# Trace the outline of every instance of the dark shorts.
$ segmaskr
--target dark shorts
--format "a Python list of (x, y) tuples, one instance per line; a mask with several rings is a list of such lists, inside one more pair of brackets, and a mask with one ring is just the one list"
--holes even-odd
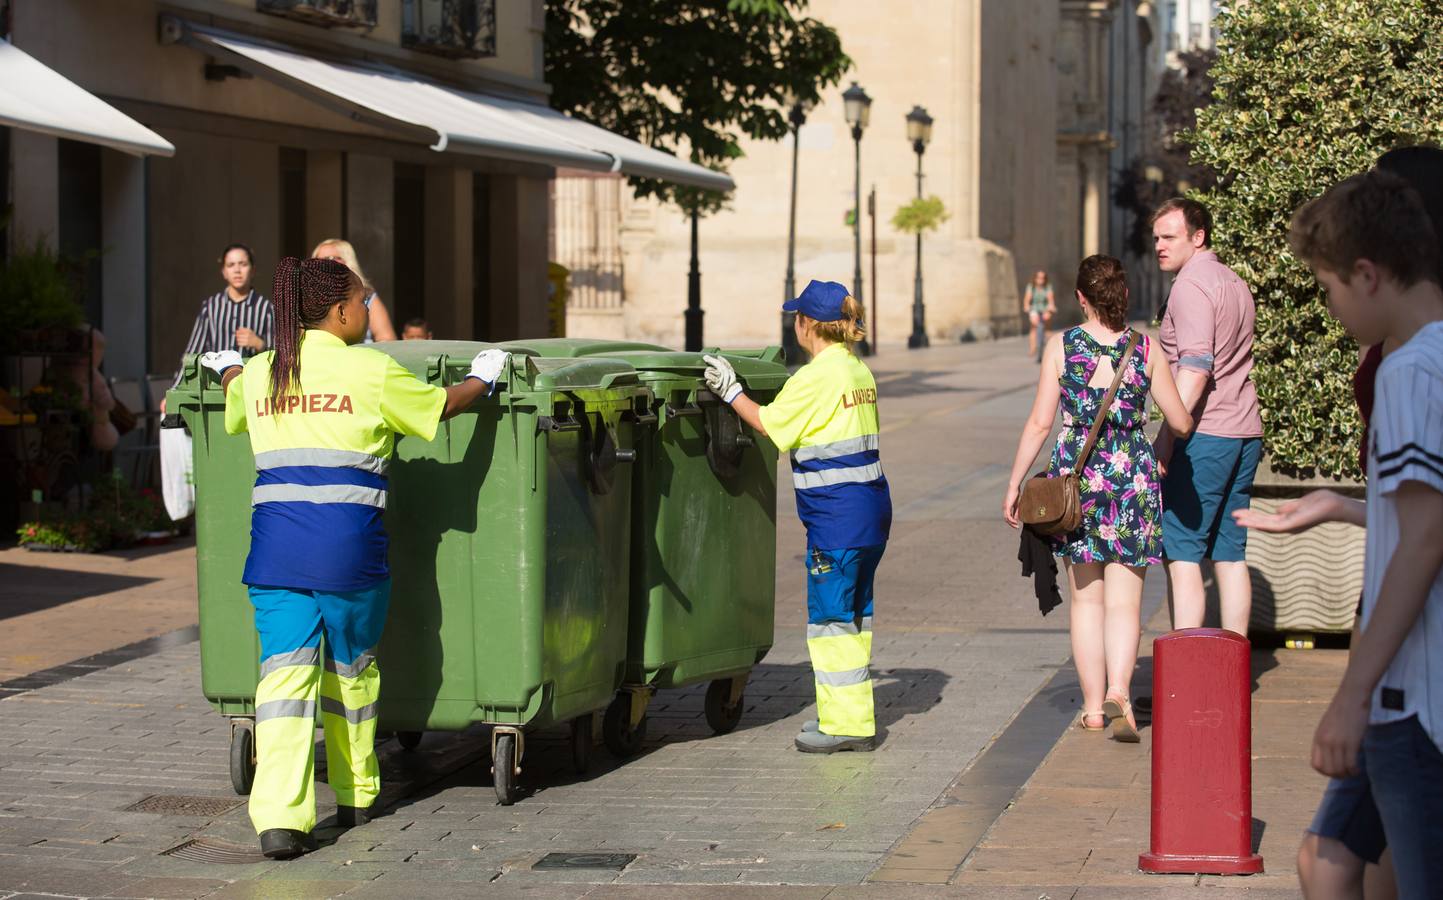
[(1246, 530), (1234, 521), (1232, 512), (1249, 507), (1252, 487), (1262, 449), (1261, 438), (1232, 438), (1195, 434), (1175, 446), (1162, 486), (1164, 555), (1168, 561), (1200, 562), (1204, 559), (1219, 561), (1243, 561), (1246, 557)]
[(1362, 743), (1368, 759), (1371, 788), (1392, 855), (1394, 870), (1400, 897), (1436, 897), (1443, 882), (1443, 814), (1443, 754), (1414, 715), (1401, 721), (1369, 725)]
[[(1365, 770), (1358, 775), (1329, 781), (1318, 809), (1308, 831), (1319, 836), (1339, 841), (1353, 854), (1370, 863), (1377, 863), (1387, 845), (1381, 820)], [(1364, 763), (1360, 753), (1360, 766)]]

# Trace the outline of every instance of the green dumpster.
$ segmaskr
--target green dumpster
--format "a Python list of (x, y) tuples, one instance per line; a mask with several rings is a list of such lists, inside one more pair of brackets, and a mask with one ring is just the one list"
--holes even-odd
[[(391, 490), (385, 520), (391, 543), (392, 603), (379, 654), (383, 678), (379, 727), (408, 739), (425, 730), (461, 730), (477, 722), (491, 725), (496, 791), (503, 804), (513, 801), (526, 729), (570, 722), (578, 769), (585, 766), (594, 714), (610, 704), (625, 674), (629, 597), (631, 469), (636, 422), (650, 420), (650, 395), (631, 366), (617, 359), (546, 359), (516, 355), (495, 396), (441, 425), (433, 441), (399, 438), (389, 474)], [(182, 385), (168, 396), (168, 409), (177, 410), (194, 437), (203, 693), (220, 712), (232, 718), (232, 776), (238, 791), (246, 787), (259, 650), (241, 572), (248, 548), (250, 488), (255, 476), (248, 438), (223, 433), (223, 397), (213, 376), (188, 359)], [(475, 353), (489, 345), (466, 342), (415, 341), (374, 345), (427, 382), (447, 385), (463, 378)]]
[[(610, 751), (626, 757), (639, 751), (645, 734), (647, 705), (655, 691), (710, 680), (704, 707), (707, 722), (716, 734), (732, 731), (743, 713), (746, 678), (771, 647), (774, 631), (777, 448), (742, 424), (733, 411), (705, 388), (703, 354), (671, 351), (653, 345), (577, 339), (515, 341), (502, 347), (549, 356), (590, 356), (623, 360), (634, 367), (652, 394), (656, 422), (637, 439), (638, 458), (633, 479), (630, 631), (625, 683), (603, 720), (603, 736)], [(779, 347), (760, 351), (724, 351), (753, 400), (769, 403), (789, 377)]]

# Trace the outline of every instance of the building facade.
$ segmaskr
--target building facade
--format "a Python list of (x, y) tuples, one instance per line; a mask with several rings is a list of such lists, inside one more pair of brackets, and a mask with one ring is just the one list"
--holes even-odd
[[(619, 137), (567, 131), (591, 128), (546, 111), (548, 89), (543, 79), (544, 0), (106, 0), (50, 0), (9, 4), (12, 44), (173, 143), (174, 155), (145, 158), (23, 127), (3, 129), (13, 218), (10, 239), (46, 235), (65, 251), (100, 251), (97, 275), (87, 287), (88, 318), (109, 337), (108, 375), (131, 377), (174, 370), (201, 298), (221, 288), (218, 255), (231, 241), (249, 244), (256, 254), (255, 285), (268, 295), (274, 264), (284, 255), (306, 256), (322, 238), (346, 237), (398, 323), (423, 315), (438, 338), (499, 339), (546, 334), (550, 182), (558, 163), (605, 171), (652, 152), (636, 144), (602, 153), (591, 148)], [(461, 16), (462, 29), (426, 19), (439, 11)]]
[[(926, 330), (932, 341), (1013, 331), (1020, 327), (1020, 286), (1037, 268), (1048, 270), (1066, 316), (1077, 262), (1091, 252), (1123, 253), (1112, 196), (1116, 173), (1137, 150), (1161, 55), (1155, 40), (1157, 9), (1138, 0), (926, 0), (886, 8), (835, 0), (815, 0), (807, 12), (837, 29), (854, 66), (846, 80), (856, 80), (874, 100), (861, 144), (863, 296), (882, 344), (904, 343), (912, 332), (916, 243), (890, 225), (893, 214), (917, 194), (916, 161), (904, 118), (914, 105), (925, 106), (935, 122), (923, 159), (923, 193), (940, 197), (951, 217), (922, 243)], [(568, 333), (681, 345), (688, 280), (690, 224), (679, 210), (633, 199), (622, 184), (562, 177), (557, 183), (553, 253), (587, 289), (568, 305)], [(748, 142), (731, 171), (739, 185), (726, 210), (700, 222), (700, 263), (707, 346), (778, 343), (786, 261), (793, 142)], [(810, 111), (798, 137), (796, 284), (815, 278), (854, 283), (854, 240), (848, 217), (854, 203), (855, 149), (841, 99), (843, 84)]]

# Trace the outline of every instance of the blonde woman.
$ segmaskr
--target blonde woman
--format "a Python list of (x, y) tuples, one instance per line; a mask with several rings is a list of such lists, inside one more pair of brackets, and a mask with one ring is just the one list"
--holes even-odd
[(1056, 310), (1055, 296), (1047, 272), (1039, 268), (1022, 293), (1022, 308), (1031, 325), (1029, 332), (1029, 354), (1041, 359), (1041, 351), (1046, 342), (1046, 328)]
[(353, 245), (345, 239), (325, 239), (318, 244), (312, 254), (312, 258), (332, 259), (340, 262), (359, 277), (367, 293), (365, 301), (369, 316), (369, 328), (364, 337), (365, 342), (397, 340), (397, 336), (389, 311), (360, 266)]

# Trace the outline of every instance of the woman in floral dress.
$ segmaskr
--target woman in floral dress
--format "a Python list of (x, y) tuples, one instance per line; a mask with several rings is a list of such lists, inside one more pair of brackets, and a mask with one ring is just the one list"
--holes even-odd
[[(1140, 605), (1145, 567), (1161, 563), (1161, 510), (1158, 467), (1144, 427), (1148, 423), (1150, 390), (1169, 427), (1181, 438), (1190, 432), (1193, 422), (1177, 391), (1165, 359), (1152, 353), (1152, 341), (1144, 334), (1138, 341), (1091, 456), (1083, 462), (1079, 483), (1083, 516), (1078, 530), (1051, 538), (1055, 554), (1065, 561), (1071, 594), (1070, 623), (1072, 650), (1083, 692), (1082, 728), (1100, 731), (1111, 718), (1116, 740), (1136, 743), (1138, 735), (1128, 696), (1141, 633)], [(1035, 401), (1018, 447), (1002, 512), (1010, 525), (1018, 527), (1017, 503), (1023, 481), (1049, 435), (1060, 405), (1063, 423), (1047, 474), (1055, 476), (1076, 465), (1095, 417), (1122, 359), (1132, 331), (1126, 324), (1128, 300), (1125, 271), (1116, 258), (1094, 254), (1079, 265), (1076, 295), (1086, 321), (1051, 338), (1047, 345)]]

